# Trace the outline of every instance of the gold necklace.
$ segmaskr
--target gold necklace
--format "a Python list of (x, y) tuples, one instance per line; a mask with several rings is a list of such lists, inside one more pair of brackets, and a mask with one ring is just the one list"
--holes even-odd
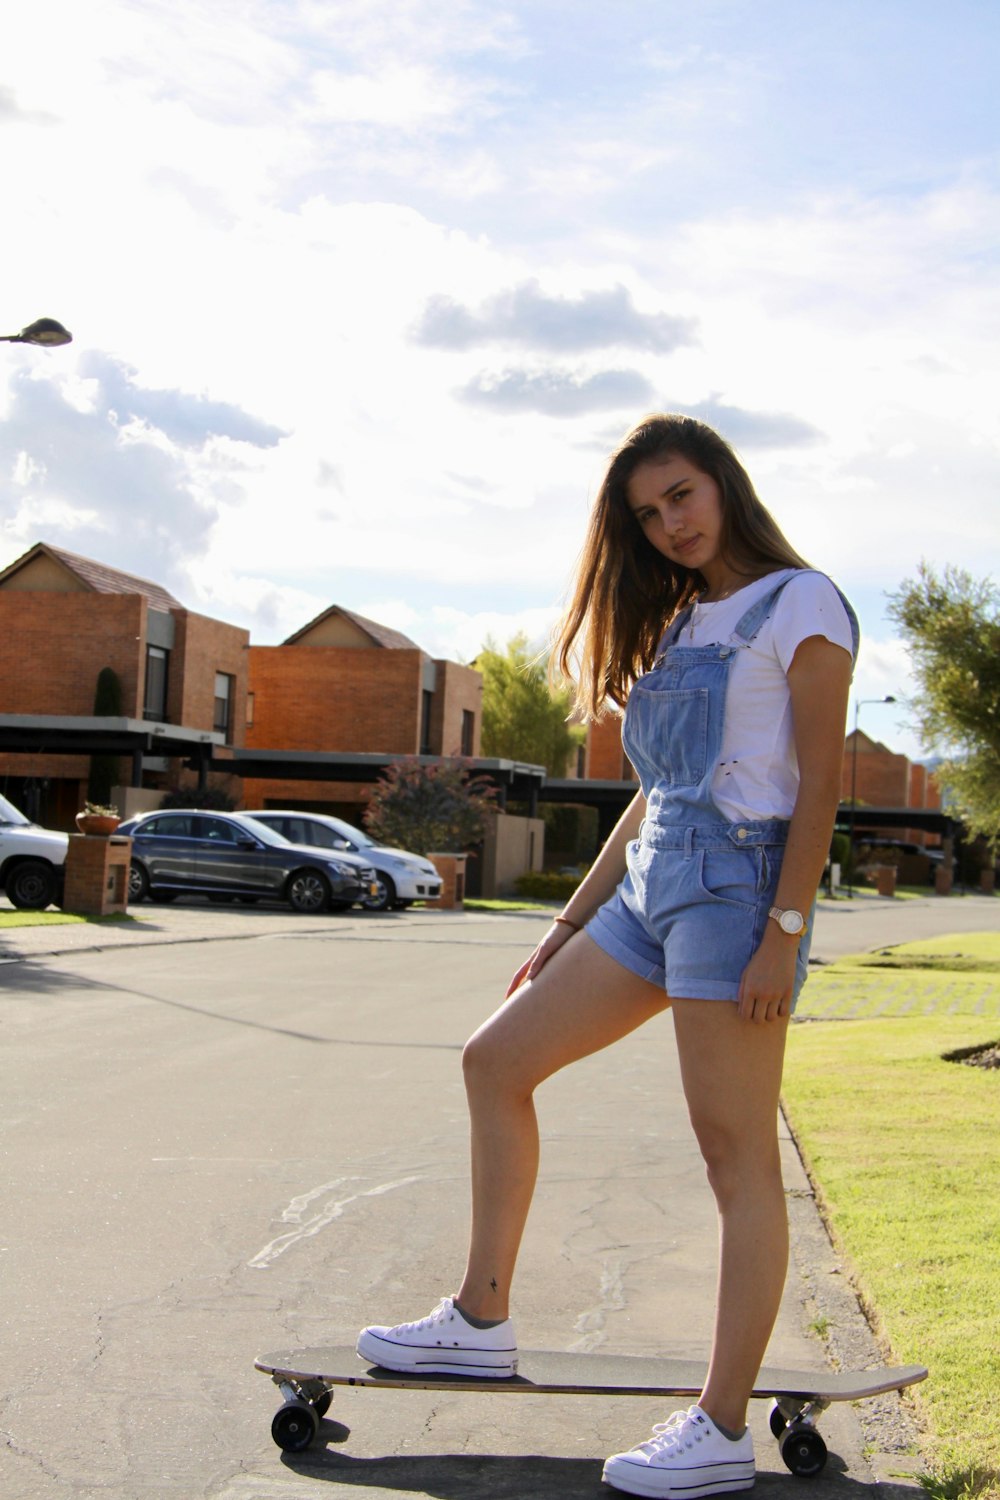
[(710, 599), (702, 595), (697, 596), (696, 603), (709, 603), (722, 602), (743, 587), (754, 581), (753, 579), (745, 580), (739, 579), (732, 583), (716, 596)]
[(739, 579), (731, 584), (713, 599), (708, 599), (701, 596), (696, 596), (692, 603), (687, 630), (689, 640), (693, 640), (694, 632), (697, 621), (697, 612), (700, 605), (710, 603), (723, 602), (742, 588), (758, 580), (752, 578), (744, 581)]

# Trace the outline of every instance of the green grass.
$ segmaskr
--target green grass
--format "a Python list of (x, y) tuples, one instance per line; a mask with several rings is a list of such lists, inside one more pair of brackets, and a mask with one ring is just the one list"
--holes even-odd
[(555, 911), (559, 908), (554, 903), (544, 903), (524, 898), (505, 899), (497, 898), (466, 898), (463, 903), (465, 910), (491, 912), (531, 912), (542, 913)]
[[(862, 895), (866, 897), (876, 897), (881, 901), (922, 899), (934, 893), (931, 887), (922, 887), (897, 886), (893, 897), (877, 897), (877, 890), (874, 885), (858, 883), (854, 888), (855, 895)], [(848, 888), (842, 885), (832, 897), (825, 887), (821, 887), (818, 894), (821, 901), (854, 899), (848, 894)]]
[(1000, 973), (1000, 933), (980, 932), (919, 940), (844, 958), (833, 967), (846, 969), (875, 968), (907, 969), (925, 972), (938, 971), (957, 973)]
[[(931, 1378), (912, 1394), (927, 1429), (925, 1488), (939, 1500), (1000, 1494), (1000, 1076), (1000, 1072), (943, 1060), (944, 1052), (1000, 1041), (1000, 934), (982, 933), (902, 945), (891, 952), (912, 964), (931, 963), (934, 968), (893, 973), (871, 967), (872, 954), (833, 965), (811, 980), (806, 992), (836, 973), (871, 987), (864, 1000), (882, 1013), (849, 1022), (795, 1025), (790, 1040), (784, 1090), (786, 1111), (836, 1243), (853, 1269), (856, 1285), (874, 1326), (895, 1360), (927, 1364)], [(920, 998), (944, 980), (957, 1008), (920, 1014)], [(918, 1000), (907, 1013), (892, 1013), (892, 987), (903, 982)], [(980, 1013), (967, 1009), (974, 990), (993, 999)], [(937, 964), (945, 955), (961, 969), (943, 970)]]
[(796, 1020), (904, 1018), (935, 1014), (1000, 1018), (1000, 933), (982, 932), (923, 940), (841, 959), (811, 971), (796, 1014)]
[(131, 915), (118, 913), (103, 917), (73, 914), (55, 910), (37, 911), (12, 909), (0, 911), (0, 930), (28, 927), (79, 924), (98, 924), (128, 922), (135, 920)]

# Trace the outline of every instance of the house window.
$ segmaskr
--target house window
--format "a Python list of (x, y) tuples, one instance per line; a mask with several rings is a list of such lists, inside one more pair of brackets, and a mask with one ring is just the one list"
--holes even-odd
[(166, 721), (167, 685), (169, 652), (161, 647), (147, 645), (143, 715), (146, 720)]
[(227, 743), (231, 739), (232, 716), (232, 707), (234, 678), (228, 674), (216, 673), (213, 722), (213, 730), (223, 735)]
[(254, 720), (254, 710), (255, 696), (253, 692), (248, 692), (246, 702), (246, 725), (248, 728), (253, 726)]
[(473, 757), (475, 716), (473, 711), (464, 710), (462, 714), (461, 751), (462, 757)]
[(432, 691), (424, 690), (422, 694), (422, 704), (419, 754), (431, 754), (431, 719), (434, 695)]

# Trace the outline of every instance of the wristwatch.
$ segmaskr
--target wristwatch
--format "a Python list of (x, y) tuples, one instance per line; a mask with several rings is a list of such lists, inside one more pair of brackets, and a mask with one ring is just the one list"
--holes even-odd
[(804, 916), (800, 911), (793, 909), (783, 909), (776, 906), (769, 909), (769, 917), (774, 919), (783, 932), (790, 936), (798, 936), (803, 932), (806, 924)]

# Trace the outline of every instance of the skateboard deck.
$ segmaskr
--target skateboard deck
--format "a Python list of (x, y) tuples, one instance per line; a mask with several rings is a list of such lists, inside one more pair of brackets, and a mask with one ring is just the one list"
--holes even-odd
[[(338, 1385), (374, 1389), (452, 1390), (482, 1394), (699, 1397), (707, 1368), (700, 1362), (665, 1357), (521, 1350), (517, 1375), (497, 1379), (458, 1373), (394, 1372), (358, 1359), (352, 1346), (332, 1346), (281, 1352), (258, 1357), (254, 1367), (270, 1376), (286, 1400), (271, 1423), (273, 1440), (286, 1452), (303, 1451), (314, 1438)], [(826, 1446), (816, 1428), (816, 1417), (832, 1402), (856, 1400), (909, 1387), (925, 1379), (928, 1371), (920, 1364), (861, 1371), (807, 1371), (764, 1366), (759, 1373), (752, 1396), (773, 1401), (770, 1424), (786, 1466), (795, 1474), (810, 1475), (819, 1472), (826, 1460)]]

